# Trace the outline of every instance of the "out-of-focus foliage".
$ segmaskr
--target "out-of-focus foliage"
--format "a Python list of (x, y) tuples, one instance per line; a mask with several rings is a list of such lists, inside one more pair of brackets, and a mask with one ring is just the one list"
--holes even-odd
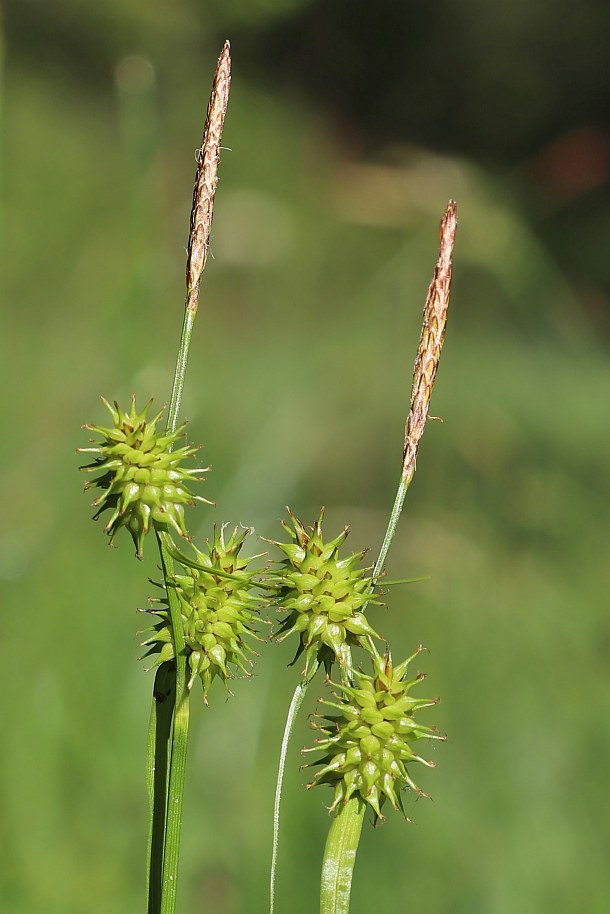
[[(98, 396), (167, 400), (181, 317), (185, 246), (194, 164), (214, 63), (225, 36), (232, 39), (234, 71), (213, 234), (184, 401), (191, 441), (204, 441), (213, 508), (201, 507), (188, 524), (210, 535), (214, 521), (241, 522), (276, 540), (285, 503), (309, 518), (325, 503), (329, 533), (351, 523), (353, 548), (378, 547), (397, 482), (404, 420), (423, 302), (436, 255), (438, 221), (450, 195), (460, 209), (453, 302), (432, 410), (445, 421), (430, 424), (388, 570), (391, 578), (431, 574), (431, 580), (387, 593), (387, 607), (370, 607), (370, 623), (389, 637), (398, 657), (425, 642), (429, 692), (444, 698), (432, 721), (450, 736), (420, 784), (436, 801), (407, 808), (415, 827), (393, 820), (362, 839), (354, 886), (353, 914), (379, 907), (442, 914), (604, 914), (608, 910), (610, 637), (607, 551), (610, 232), (607, 40), (610, 8), (604, 0), (499, 4), (281, 0), (75, 3), (22, 0), (4, 10), (2, 101), (2, 315), (3, 413), (0, 552), (1, 600), (0, 907), (12, 914), (125, 914), (143, 907), (146, 804), (143, 763), (151, 680), (136, 662), (135, 612), (151, 592), (145, 575), (157, 576), (153, 549), (138, 565), (127, 536), (109, 551), (81, 493), (75, 448), (87, 441), (78, 426), (105, 418)], [(210, 689), (210, 708), (195, 716), (184, 831), (181, 909), (234, 913), (263, 909), (267, 889), (273, 786), (283, 720), (295, 678), (290, 647), (264, 646), (253, 681), (238, 681), (227, 703), (220, 683)], [(314, 909), (326, 819), (323, 791), (306, 792), (296, 750), (289, 761), (278, 905), (297, 914)], [(295, 742), (310, 741), (305, 714)]]

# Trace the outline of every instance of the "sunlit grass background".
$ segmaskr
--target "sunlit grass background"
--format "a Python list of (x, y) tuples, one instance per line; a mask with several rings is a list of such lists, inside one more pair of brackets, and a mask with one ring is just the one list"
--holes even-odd
[[(5, 12), (3, 99), (3, 409), (0, 560), (1, 602), (0, 907), (9, 914), (120, 914), (144, 909), (146, 810), (144, 751), (152, 679), (138, 662), (136, 607), (144, 605), (157, 572), (153, 543), (139, 566), (126, 536), (110, 551), (82, 493), (75, 450), (87, 438), (80, 425), (104, 417), (99, 397), (168, 400), (182, 311), (184, 255), (194, 164), (214, 62), (226, 35), (233, 39), (234, 72), (213, 235), (183, 406), (190, 434), (213, 466), (204, 490), (218, 505), (189, 516), (203, 537), (216, 519), (252, 525), (273, 538), (286, 503), (309, 522), (324, 503), (329, 534), (350, 523), (352, 547), (378, 549), (394, 494), (421, 310), (436, 256), (438, 223), (448, 197), (456, 197), (460, 213), (451, 314), (432, 412), (443, 418), (425, 432), (416, 476), (387, 569), (391, 577), (430, 575), (429, 581), (393, 591), (371, 617), (400, 656), (424, 641), (428, 691), (444, 699), (431, 717), (450, 737), (434, 754), (439, 767), (420, 778), (435, 802), (411, 804), (412, 826), (391, 815), (382, 829), (364, 831), (355, 878), (353, 912), (418, 910), (419, 914), (598, 914), (610, 905), (608, 526), (608, 271), (610, 145), (603, 110), (601, 34), (609, 16), (603, 0), (592, 0), (549, 23), (548, 0), (492, 12), (479, 2), (429, 4), (197, 1), (82, 6), (71, 0), (51, 6), (29, 0)], [(252, 681), (237, 681), (229, 702), (219, 687), (194, 719), (183, 842), (180, 910), (229, 914), (265, 910), (274, 781), (283, 721), (298, 668), (286, 669), (292, 646), (266, 645)], [(304, 714), (289, 763), (277, 911), (315, 911), (328, 798), (322, 789), (306, 793), (297, 747), (311, 740)]]

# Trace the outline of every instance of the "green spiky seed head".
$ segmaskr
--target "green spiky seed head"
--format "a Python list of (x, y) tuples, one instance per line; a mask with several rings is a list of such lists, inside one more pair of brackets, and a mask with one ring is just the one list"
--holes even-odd
[(115, 401), (113, 406), (102, 397), (113, 418), (113, 427), (90, 425), (84, 426), (100, 436), (100, 440), (92, 439), (92, 446), (78, 450), (96, 455), (93, 462), (81, 468), (90, 473), (100, 473), (97, 478), (84, 484), (86, 489), (97, 487), (103, 490), (91, 505), (97, 509), (94, 520), (106, 510), (111, 510), (111, 515), (104, 529), (112, 541), (118, 529), (123, 526), (129, 530), (134, 542), (137, 557), (141, 559), (143, 554), (143, 540), (153, 523), (165, 528), (171, 528), (182, 537), (188, 538), (184, 517), (184, 506), (208, 500), (190, 493), (187, 484), (192, 480), (200, 480), (209, 467), (188, 469), (181, 465), (196, 453), (199, 448), (187, 446), (171, 450), (183, 434), (185, 425), (169, 433), (156, 430), (163, 410), (151, 419), (147, 416), (152, 400), (138, 413), (134, 396), (128, 413), (123, 411)]
[(381, 818), (381, 808), (387, 800), (404, 814), (401, 795), (402, 789), (412, 789), (419, 796), (425, 796), (409, 774), (408, 766), (415, 762), (434, 768), (434, 763), (423, 759), (413, 751), (412, 744), (421, 738), (445, 740), (438, 731), (415, 721), (414, 714), (421, 709), (435, 704), (439, 699), (412, 698), (409, 692), (425, 677), (422, 673), (408, 680), (407, 671), (411, 660), (422, 650), (421, 645), (414, 654), (398, 666), (393, 666), (390, 654), (375, 657), (373, 676), (360, 672), (353, 672), (353, 685), (336, 685), (335, 701), (321, 700), (322, 704), (331, 709), (328, 714), (315, 716), (311, 725), (323, 734), (314, 747), (303, 752), (323, 752), (324, 756), (312, 764), (321, 766), (308, 788), (321, 784), (331, 785), (335, 792), (330, 811), (334, 811), (340, 803), (345, 803), (353, 796), (359, 796), (374, 810), (375, 816)]
[(324, 663), (328, 673), (335, 659), (343, 666), (347, 663), (350, 646), (359, 645), (370, 651), (370, 638), (380, 638), (369, 624), (363, 611), (367, 603), (377, 602), (372, 591), (372, 579), (359, 564), (366, 553), (360, 551), (341, 559), (339, 551), (348, 534), (348, 527), (332, 541), (324, 542), (322, 532), (323, 508), (316, 522), (309, 530), (289, 511), (292, 525), (281, 523), (292, 539), (290, 543), (275, 543), (286, 555), (278, 574), (279, 590), (276, 600), (279, 609), (288, 614), (278, 633), (278, 640), (282, 640), (292, 634), (298, 634), (300, 640), (295, 659), (304, 651), (306, 655), (305, 676), (309, 671), (314, 660)]
[[(229, 690), (229, 682), (237, 669), (247, 676), (251, 675), (252, 660), (249, 655), (256, 654), (248, 639), (261, 640), (254, 630), (262, 597), (255, 594), (254, 572), (247, 570), (252, 558), (241, 557), (240, 550), (249, 531), (238, 532), (236, 528), (226, 541), (223, 528), (219, 531), (215, 528), (212, 542), (207, 541), (207, 549), (202, 551), (193, 547), (195, 567), (184, 566), (184, 573), (171, 576), (169, 584), (178, 596), (183, 626), (184, 648), (190, 673), (188, 684), (190, 690), (197, 678), (201, 679), (205, 704), (214, 678), (220, 678)], [(163, 608), (150, 610), (160, 621), (149, 630), (150, 636), (142, 643), (149, 647), (148, 654), (159, 653), (154, 666), (176, 657), (168, 603), (166, 599), (161, 601)]]

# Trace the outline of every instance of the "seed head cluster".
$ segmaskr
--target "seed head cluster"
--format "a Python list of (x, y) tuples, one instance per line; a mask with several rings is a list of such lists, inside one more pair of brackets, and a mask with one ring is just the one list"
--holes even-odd
[(355, 553), (340, 559), (339, 551), (348, 534), (348, 528), (332, 540), (324, 543), (322, 531), (323, 510), (317, 520), (309, 530), (289, 511), (292, 525), (281, 523), (292, 539), (290, 543), (276, 543), (286, 556), (278, 573), (279, 587), (276, 602), (279, 610), (288, 613), (277, 634), (280, 641), (292, 634), (300, 636), (295, 661), (303, 651), (306, 656), (305, 676), (315, 661), (323, 662), (329, 672), (334, 659), (343, 665), (347, 662), (350, 646), (360, 645), (369, 651), (371, 638), (379, 637), (369, 624), (363, 611), (366, 604), (376, 601), (372, 593), (372, 578), (359, 565), (365, 553)]
[(86, 489), (93, 487), (101, 488), (102, 492), (91, 505), (97, 509), (94, 520), (107, 510), (113, 511), (104, 529), (112, 541), (118, 529), (124, 525), (132, 535), (138, 559), (143, 557), (143, 541), (153, 522), (163, 528), (171, 528), (182, 537), (189, 538), (184, 519), (184, 506), (208, 500), (190, 493), (187, 484), (192, 480), (201, 480), (208, 467), (187, 469), (182, 464), (196, 453), (197, 447), (185, 446), (172, 450), (173, 446), (183, 436), (185, 425), (169, 433), (157, 431), (157, 427), (163, 411), (149, 420), (147, 416), (152, 400), (138, 413), (134, 396), (128, 413), (123, 411), (115, 400), (114, 405), (103, 399), (113, 419), (112, 427), (90, 425), (84, 426), (100, 436), (101, 440), (92, 439), (92, 446), (78, 450), (96, 455), (93, 463), (80, 467), (90, 473), (100, 473), (97, 478), (84, 484)]
[[(239, 555), (248, 532), (234, 530), (226, 540), (223, 528), (214, 531), (213, 539), (204, 552), (193, 547), (194, 555), (192, 566), (185, 567), (184, 573), (171, 576), (169, 587), (174, 587), (179, 600), (187, 662), (190, 670), (189, 690), (199, 676), (206, 705), (211, 684), (216, 677), (221, 678), (229, 691), (229, 682), (237, 669), (247, 676), (251, 675), (252, 661), (248, 655), (255, 653), (248, 639), (260, 639), (254, 629), (261, 598), (254, 593), (253, 573), (248, 570), (250, 560)], [(159, 653), (154, 666), (175, 659), (175, 647), (167, 598), (161, 601), (162, 608), (149, 610), (160, 620), (147, 631), (151, 633), (142, 644), (149, 647), (148, 654)]]
[(445, 739), (438, 731), (413, 720), (416, 711), (435, 704), (439, 699), (412, 698), (410, 690), (424, 679), (423, 673), (407, 680), (407, 671), (410, 661), (421, 651), (420, 647), (415, 654), (394, 668), (390, 654), (375, 657), (373, 676), (358, 671), (353, 673), (353, 685), (337, 685), (336, 701), (321, 700), (322, 704), (331, 709), (331, 713), (313, 718), (313, 726), (323, 734), (313, 747), (303, 752), (324, 752), (323, 757), (313, 764), (321, 765), (309, 787), (327, 783), (335, 789), (331, 812), (357, 794), (374, 810), (376, 817), (381, 817), (381, 809), (386, 801), (404, 813), (401, 795), (402, 789), (411, 789), (421, 796), (425, 796), (409, 774), (408, 765), (417, 762), (433, 768), (435, 763), (423, 759), (413, 751), (412, 744), (421, 739)]

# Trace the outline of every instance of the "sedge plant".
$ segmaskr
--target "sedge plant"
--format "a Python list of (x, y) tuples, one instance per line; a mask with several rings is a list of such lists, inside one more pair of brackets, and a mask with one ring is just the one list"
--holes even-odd
[[(326, 544), (322, 542), (321, 516), (308, 534), (301, 523), (295, 521), (290, 544), (278, 544), (286, 554), (283, 585), (276, 599), (279, 608), (293, 611), (280, 629), (280, 639), (298, 631), (300, 640), (297, 656), (304, 651), (307, 661), (289, 706), (282, 743), (275, 794), (270, 892), (270, 914), (274, 913), (282, 790), (288, 747), (296, 719), (307, 690), (321, 664), (325, 669), (328, 682), (335, 687), (334, 700), (320, 699), (332, 712), (314, 717), (312, 726), (322, 734), (306, 752), (322, 754), (312, 765), (319, 766), (308, 788), (323, 784), (333, 787), (334, 795), (329, 809), (333, 818), (325, 848), (320, 888), (321, 914), (348, 914), (352, 876), (365, 810), (370, 806), (375, 822), (383, 818), (382, 808), (387, 802), (405, 816), (401, 791), (410, 789), (417, 796), (426, 796), (413, 779), (409, 766), (415, 762), (432, 768), (435, 764), (416, 754), (410, 744), (420, 739), (445, 739), (438, 731), (414, 719), (415, 712), (434, 705), (438, 699), (413, 698), (409, 691), (423, 680), (423, 673), (409, 679), (411, 663), (422, 650), (421, 644), (408, 659), (395, 666), (387, 641), (382, 655), (377, 647), (380, 637), (373, 631), (365, 615), (366, 607), (376, 600), (375, 593), (415, 470), (419, 445), (428, 418), (430, 402), (444, 340), (452, 274), (452, 254), (457, 224), (457, 206), (450, 200), (440, 225), (440, 251), (424, 307), (421, 336), (414, 366), (410, 405), (406, 423), (401, 469), (395, 499), (376, 562), (368, 572), (356, 569), (365, 552), (340, 559), (337, 552), (348, 531)], [(370, 673), (354, 668), (352, 653), (354, 647), (369, 655)], [(339, 672), (338, 684), (330, 679), (334, 664)]]
[[(277, 551), (278, 558), (263, 569), (242, 549), (253, 531), (221, 525), (204, 544), (192, 543), (184, 508), (212, 503), (197, 490), (210, 468), (197, 465), (198, 448), (185, 441), (186, 422), (180, 422), (181, 402), (202, 277), (210, 241), (221, 141), (231, 78), (230, 46), (226, 41), (218, 60), (197, 163), (187, 254), (185, 309), (168, 414), (152, 411), (152, 400), (139, 408), (134, 397), (127, 408), (103, 400), (110, 416), (106, 423), (85, 426), (94, 434), (89, 446), (78, 449), (91, 457), (83, 469), (91, 476), (84, 488), (99, 490), (93, 502), (95, 520), (103, 515), (110, 543), (124, 526), (132, 538), (137, 559), (142, 559), (149, 533), (156, 542), (162, 578), (145, 611), (151, 622), (143, 631), (144, 655), (155, 672), (146, 756), (149, 820), (147, 863), (147, 914), (174, 914), (176, 908), (180, 838), (192, 690), (201, 689), (203, 705), (209, 704), (219, 679), (229, 692), (232, 679), (250, 675), (266, 609), (280, 614), (275, 640), (293, 639), (296, 661), (305, 663), (292, 699), (282, 742), (275, 800), (270, 907), (274, 907), (282, 784), (290, 736), (306, 691), (320, 668), (333, 691), (321, 700), (324, 711), (312, 720), (318, 737), (308, 752), (319, 756), (310, 763), (315, 770), (309, 788), (322, 784), (332, 789), (330, 811), (333, 817), (324, 854), (320, 895), (322, 914), (347, 914), (353, 866), (366, 807), (378, 821), (386, 804), (404, 813), (402, 793), (405, 789), (423, 795), (412, 776), (413, 763), (432, 765), (415, 752), (418, 740), (444, 738), (415, 715), (436, 702), (417, 696), (422, 674), (412, 675), (411, 666), (422, 646), (407, 659), (395, 665), (388, 645), (368, 620), (366, 608), (378, 602), (376, 590), (415, 467), (418, 444), (424, 429), (444, 335), (451, 276), (451, 254), (456, 223), (456, 205), (451, 201), (441, 224), (441, 252), (425, 306), (423, 329), (416, 361), (399, 486), (384, 540), (375, 566), (364, 566), (365, 553), (344, 553), (348, 527), (329, 540), (323, 529), (323, 509), (310, 527), (291, 513), (283, 526), (288, 541), (267, 540)], [(354, 653), (364, 657), (369, 667), (354, 664)]]

